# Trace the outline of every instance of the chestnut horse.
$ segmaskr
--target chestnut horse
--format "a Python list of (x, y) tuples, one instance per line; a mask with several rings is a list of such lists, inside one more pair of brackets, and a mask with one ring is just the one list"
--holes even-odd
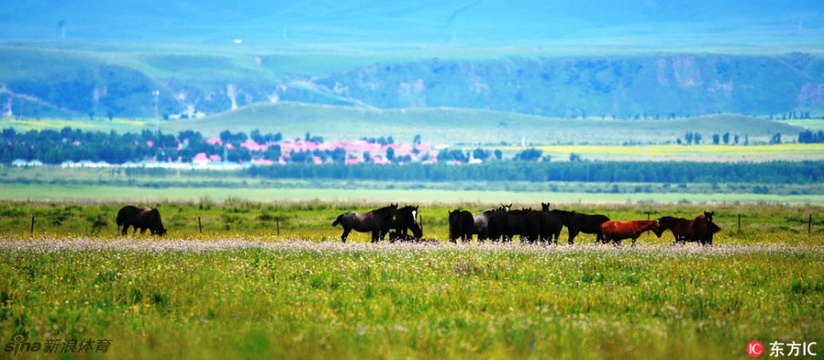
[(659, 228), (658, 222), (654, 220), (635, 220), (633, 221), (606, 221), (601, 226), (604, 238), (603, 243), (607, 243), (612, 240), (615, 246), (619, 246), (622, 240), (630, 238), (632, 239), (632, 246), (634, 246), (637, 239), (644, 231), (651, 231), (656, 232)]
[(116, 221), (117, 226), (122, 228), (121, 234), (125, 236), (130, 225), (134, 228), (133, 235), (139, 228), (141, 234), (144, 234), (146, 229), (150, 230), (151, 235), (156, 235), (161, 236), (166, 234), (166, 230), (163, 226), (160, 214), (158, 210), (145, 207), (140, 208), (131, 205), (127, 205), (120, 209), (117, 216)]

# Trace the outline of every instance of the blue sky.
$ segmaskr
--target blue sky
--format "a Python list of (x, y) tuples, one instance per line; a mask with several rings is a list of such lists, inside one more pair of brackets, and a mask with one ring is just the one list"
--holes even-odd
[(0, 8), (0, 40), (55, 40), (96, 41), (222, 43), (242, 39), (248, 44), (273, 45), (288, 43), (421, 43), (471, 45), (498, 45), (565, 40), (594, 40), (627, 39), (652, 45), (670, 41), (697, 41), (735, 43), (821, 42), (824, 19), (824, 1), (693, 1), (671, 0), (623, 1), (514, 1), (454, 0), (402, 2), (314, 0), (267, 1), (125, 1), (83, 0), (66, 1), (35, 0), (11, 2)]

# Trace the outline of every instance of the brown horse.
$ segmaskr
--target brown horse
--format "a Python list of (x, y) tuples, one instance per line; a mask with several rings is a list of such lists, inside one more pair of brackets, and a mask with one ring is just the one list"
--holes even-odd
[(146, 229), (150, 230), (151, 235), (156, 235), (160, 236), (165, 235), (167, 231), (163, 226), (160, 214), (158, 210), (145, 207), (139, 208), (135, 206), (129, 205), (120, 209), (117, 216), (116, 221), (118, 228), (122, 227), (121, 234), (125, 236), (130, 225), (134, 228), (133, 235), (139, 228), (141, 234), (144, 234)]
[(632, 246), (634, 246), (637, 239), (644, 231), (651, 231), (656, 232), (659, 227), (658, 222), (654, 220), (635, 220), (633, 221), (606, 221), (601, 226), (604, 238), (603, 243), (607, 243), (612, 240), (615, 246), (619, 246), (622, 240), (630, 238), (632, 239)]
[(659, 237), (667, 230), (671, 231), (675, 238), (675, 243), (683, 244), (688, 241), (693, 242), (698, 242), (702, 245), (712, 245), (713, 234), (721, 230), (712, 220), (713, 212), (706, 212), (692, 220), (667, 216), (659, 218), (659, 229), (654, 233)]
[(359, 232), (372, 232), (372, 243), (383, 239), (390, 229), (394, 224), (398, 208), (398, 204), (390, 204), (392, 205), (373, 210), (364, 214), (352, 211), (339, 215), (332, 224), (333, 227), (339, 224), (343, 227), (343, 232), (340, 239), (345, 243), (349, 234), (353, 229)]

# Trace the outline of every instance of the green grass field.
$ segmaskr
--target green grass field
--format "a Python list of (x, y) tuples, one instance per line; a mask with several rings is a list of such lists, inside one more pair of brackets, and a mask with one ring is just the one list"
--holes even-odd
[[(301, 241), (265, 242), (228, 237), (209, 241), (173, 240), (105, 240), (85, 238), (4, 239), (0, 244), (0, 325), (0, 337), (6, 341), (25, 331), (29, 343), (69, 340), (93, 341), (92, 349), (75, 357), (133, 359), (162, 356), (203, 359), (264, 357), (277, 358), (639, 358), (744, 358), (749, 341), (822, 342), (824, 331), (820, 317), (824, 295), (824, 252), (821, 247), (745, 246), (722, 245), (712, 249), (643, 245), (630, 250), (588, 245), (551, 248), (511, 245), (455, 246), (310, 243)], [(56, 354), (40, 352), (3, 353), (10, 358), (53, 358)], [(106, 353), (98, 352), (96, 343), (103, 338), (111, 341)]]
[[(703, 137), (702, 144), (709, 144), (713, 134), (731, 133), (731, 144), (735, 135), (739, 135), (739, 144), (744, 144), (745, 136), (751, 145), (767, 143), (773, 134), (781, 133), (785, 142), (793, 141), (804, 128), (802, 123), (790, 123), (736, 115), (715, 115), (669, 120), (643, 120), (561, 119), (482, 110), (445, 108), (427, 109), (369, 109), (365, 108), (280, 102), (249, 105), (236, 110), (196, 119), (159, 121), (159, 130), (173, 135), (185, 130), (195, 129), (208, 137), (215, 136), (226, 130), (248, 134), (257, 129), (264, 133), (282, 133), (285, 138), (304, 138), (306, 132), (329, 141), (346, 139), (355, 140), (365, 137), (393, 137), (396, 142), (408, 144), (419, 134), (424, 142), (441, 147), (515, 146), (661, 144), (674, 144), (688, 132), (701, 133)], [(12, 127), (19, 131), (50, 129), (59, 130), (65, 127), (79, 128), (85, 131), (98, 131), (137, 132), (154, 129), (155, 123), (152, 119), (127, 120), (89, 119), (84, 117), (72, 120), (47, 119), (37, 120), (0, 119), (0, 128)], [(718, 146), (722, 157), (727, 148), (736, 148), (740, 146)], [(640, 152), (638, 147), (632, 146), (623, 152)], [(684, 146), (685, 152), (690, 152), (693, 146)], [(785, 152), (775, 149), (781, 155)]]
[[(582, 159), (593, 160), (636, 160), (659, 161), (681, 161), (685, 160), (700, 161), (763, 161), (786, 160), (794, 161), (824, 159), (824, 144), (812, 144), (784, 143), (786, 144), (737, 146), (731, 145), (662, 145), (628, 146), (607, 145), (603, 146), (585, 145), (561, 145), (541, 146), (535, 147), (554, 159), (565, 160), (573, 153), (580, 155)], [(502, 150), (515, 151), (519, 148), (503, 148)]]
[[(447, 211), (459, 206), (474, 212), (497, 205), (493, 202), (419, 203), (426, 243), (368, 243), (368, 234), (353, 233), (346, 245), (339, 242), (341, 228), (329, 226), (337, 215), (349, 210), (366, 211), (384, 204), (385, 200), (373, 202), (251, 200), (231, 198), (219, 202), (207, 197), (194, 201), (156, 203), (169, 234), (164, 239), (143, 235), (119, 236), (113, 220), (122, 203), (110, 201), (3, 201), (0, 207), (0, 339), (13, 345), (3, 358), (51, 358), (57, 355), (43, 351), (50, 340), (56, 339), (57, 351), (68, 348), (61, 340), (74, 340), (90, 348), (74, 357), (133, 359), (162, 356), (193, 359), (266, 357), (281, 358), (697, 358), (743, 358), (748, 342), (824, 342), (824, 327), (820, 319), (824, 297), (824, 225), (821, 206), (768, 204), (631, 204), (555, 203), (556, 207), (588, 213), (603, 213), (614, 219), (643, 219), (669, 215), (691, 217), (711, 209), (721, 230), (710, 249), (695, 245), (671, 246), (672, 236), (642, 235), (636, 247), (593, 244), (593, 235), (579, 235), (574, 246), (565, 246), (566, 230), (561, 235), (560, 246), (484, 243), (448, 244)], [(97, 350), (99, 340), (110, 340), (106, 354)], [(37, 353), (23, 346), (24, 342), (41, 344)], [(538, 206), (537, 199), (513, 205)]]

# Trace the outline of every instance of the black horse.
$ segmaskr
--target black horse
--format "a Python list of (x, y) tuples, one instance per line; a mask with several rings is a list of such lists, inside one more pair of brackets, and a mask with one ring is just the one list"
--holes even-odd
[(528, 240), (533, 243), (537, 238), (543, 243), (552, 243), (553, 239), (556, 246), (563, 226), (562, 222), (559, 218), (552, 214), (544, 211), (530, 211), (527, 215), (533, 222), (537, 224), (538, 234), (538, 238), (529, 237)]
[(474, 226), (474, 216), (468, 211), (457, 209), (454, 211), (449, 211), (449, 240), (454, 243), (456, 243), (458, 238), (462, 239), (463, 242), (470, 242), (472, 237)]
[(135, 206), (129, 205), (119, 209), (116, 221), (118, 228), (122, 227), (121, 234), (125, 236), (130, 225), (134, 228), (133, 235), (139, 228), (141, 234), (144, 234), (146, 229), (149, 229), (151, 235), (163, 236), (167, 232), (162, 223), (161, 217), (158, 210), (145, 207), (139, 208)]
[(530, 209), (514, 210), (507, 212), (498, 211), (491, 216), (489, 224), (489, 237), (494, 240), (498, 240), (502, 236), (504, 241), (510, 241), (516, 235), (521, 235), (521, 240), (531, 243), (538, 241), (552, 243), (553, 238), (556, 244), (562, 228), (562, 222), (555, 216), (549, 213), (541, 211), (534, 211)]
[(519, 235), (523, 238), (535, 240), (538, 236), (539, 230), (539, 226), (533, 217), (529, 216), (530, 210), (518, 210), (504, 211), (500, 209), (494, 212), (489, 218), (488, 231), (489, 238), (493, 241), (501, 240), (505, 242), (510, 241), (515, 235)]
[(343, 227), (343, 232), (340, 239), (345, 243), (349, 234), (353, 229), (359, 232), (372, 232), (372, 243), (383, 239), (393, 224), (397, 215), (398, 208), (398, 204), (392, 204), (382, 208), (376, 209), (364, 214), (352, 211), (347, 212), (338, 216), (332, 224), (333, 227), (339, 224)]
[(489, 223), (489, 219), (497, 212), (508, 212), (511, 208), (512, 204), (507, 205), (501, 204), (502, 205), (498, 208), (489, 209), (482, 212), (473, 216), (473, 234), (478, 234), (478, 241), (481, 242), (489, 238), (488, 229)]
[(569, 235), (568, 242), (570, 245), (574, 244), (574, 238), (581, 232), (591, 234), (596, 234), (596, 243), (603, 241), (604, 237), (600, 226), (605, 222), (610, 220), (607, 216), (598, 214), (592, 215), (583, 214), (572, 211), (559, 210), (557, 209), (549, 210), (551, 204), (547, 203), (542, 203), (542, 210), (555, 216), (567, 227)]
[[(387, 224), (387, 231), (394, 229), (395, 231), (390, 233), (390, 241), (403, 240), (401, 241), (416, 240), (420, 240), (423, 236), (423, 232), (417, 220), (419, 206), (406, 206), (398, 209), (395, 218)], [(407, 233), (408, 229), (412, 231), (412, 238)]]

